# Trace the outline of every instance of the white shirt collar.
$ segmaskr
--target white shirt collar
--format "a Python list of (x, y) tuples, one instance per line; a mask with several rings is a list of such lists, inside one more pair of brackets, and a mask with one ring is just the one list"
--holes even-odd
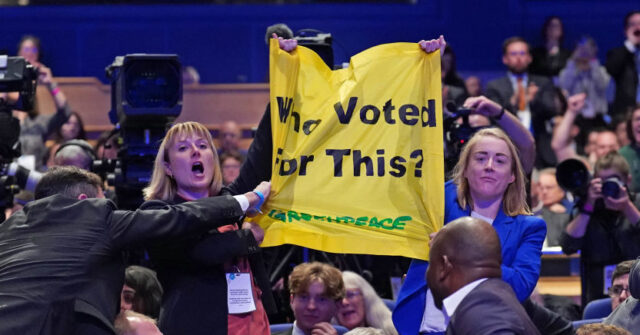
[(625, 40), (624, 44), (627, 49), (633, 54), (635, 53), (637, 49), (635, 45), (631, 42), (629, 40)]
[(443, 300), (443, 311), (445, 315), (449, 318), (451, 318), (455, 312), (458, 306), (462, 301), (471, 291), (488, 278), (481, 278), (466, 285), (459, 289), (455, 292)]
[(481, 219), (485, 221), (490, 224), (493, 224), (494, 221), (495, 220), (488, 217), (482, 215), (474, 211), (472, 211), (471, 214), (472, 217)]
[(305, 335), (305, 334), (302, 329), (300, 329), (297, 325), (296, 321), (294, 321), (293, 326), (293, 328), (292, 335)]
[(517, 85), (517, 80), (519, 77), (522, 78), (522, 83), (525, 87), (527, 85), (528, 81), (528, 74), (527, 72), (521, 73), (523, 74), (518, 75), (510, 71), (507, 71), (508, 76), (514, 87)]

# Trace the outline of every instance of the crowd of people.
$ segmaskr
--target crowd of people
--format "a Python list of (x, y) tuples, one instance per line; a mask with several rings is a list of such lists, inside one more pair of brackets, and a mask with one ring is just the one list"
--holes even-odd
[[(640, 226), (640, 115), (640, 10), (624, 17), (624, 45), (609, 51), (604, 67), (598, 61), (596, 40), (584, 35), (571, 52), (563, 47), (563, 21), (551, 16), (542, 27), (544, 44), (533, 49), (522, 37), (506, 38), (501, 54), (508, 73), (483, 85), (479, 77), (464, 78), (457, 73), (455, 54), (442, 37), (417, 43), (426, 53), (441, 51), (443, 107), (449, 101), (472, 112), (468, 120), (474, 132), (457, 157), (445, 184), (445, 227), (430, 236), (430, 262), (415, 260), (401, 271), (407, 275), (395, 301), (382, 299), (371, 270), (356, 272), (324, 262), (293, 263), (281, 281), (269, 276), (261, 246), (265, 232), (259, 225), (242, 219), (256, 214), (269, 196), (273, 146), (268, 108), (247, 151), (240, 143), (244, 133), (232, 120), (220, 125), (217, 147), (210, 130), (196, 122), (176, 123), (169, 129), (159, 147), (148, 186), (142, 191), (146, 202), (135, 211), (118, 210), (110, 199), (108, 185), (90, 170), (95, 159), (116, 159), (121, 145), (117, 131), (104, 132), (91, 146), (84, 129), (81, 111), (73, 111), (48, 67), (41, 63), (41, 43), (35, 36), (24, 36), (17, 52), (38, 69), (38, 81), (49, 90), (57, 110), (46, 114), (37, 109), (13, 112), (20, 123), (21, 164), (46, 172), (31, 195), (7, 210), (8, 219), (0, 224), (0, 334), (260, 334), (325, 335), (344, 334), (572, 334), (571, 316), (532, 298), (539, 278), (543, 248), (560, 247), (565, 254), (580, 252), (581, 306), (609, 296), (612, 313), (600, 322), (579, 328), (578, 334), (638, 334), (640, 321), (635, 312), (640, 294)], [(297, 47), (296, 41), (276, 34), (280, 47), (288, 53)], [(271, 329), (275, 319), (290, 322), (281, 329)], [(608, 102), (607, 90), (615, 84), (615, 96)], [(286, 25), (275, 25), (276, 30), (287, 34)], [(572, 159), (568, 177), (561, 173)], [(11, 94), (0, 97), (10, 102)]]

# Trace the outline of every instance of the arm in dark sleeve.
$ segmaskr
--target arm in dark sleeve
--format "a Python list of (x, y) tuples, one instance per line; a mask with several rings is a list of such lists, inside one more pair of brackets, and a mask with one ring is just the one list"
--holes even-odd
[(43, 115), (43, 125), (47, 132), (44, 136), (45, 139), (63, 125), (68, 120), (71, 110), (67, 102), (63, 106), (58, 108), (55, 114), (51, 115)]
[(234, 222), (244, 214), (237, 200), (228, 195), (224, 196), (210, 197), (175, 205), (171, 205), (158, 201), (149, 202), (136, 211), (114, 211), (109, 221), (109, 230), (112, 242), (117, 248), (137, 247), (141, 244), (146, 244), (172, 238), (182, 237), (190, 234), (203, 233), (211, 229)]
[(557, 115), (557, 112), (554, 100), (555, 100), (555, 90), (553, 85), (551, 81), (546, 79), (543, 81), (541, 80), (535, 84), (539, 85), (539, 90), (534, 97), (530, 104), (530, 108), (532, 112), (537, 114), (542, 115), (545, 120), (550, 119), (556, 115)]
[(615, 48), (611, 50), (607, 53), (605, 65), (607, 71), (612, 77), (617, 78), (621, 75), (625, 68), (625, 64), (626, 64), (625, 60), (627, 55), (623, 50)]
[(571, 322), (566, 319), (559, 314), (535, 303), (528, 299), (523, 304), (524, 309), (531, 320), (541, 333), (547, 335), (569, 335), (573, 334), (573, 328)]
[(264, 181), (271, 180), (272, 166), (272, 155), (273, 147), (271, 126), (270, 105), (269, 103), (260, 122), (254, 139), (248, 151), (247, 158), (241, 168), (239, 176), (233, 183), (223, 190), (225, 193), (229, 193), (235, 195), (252, 191), (260, 182)]
[(233, 259), (233, 257), (244, 256), (259, 252), (259, 247), (250, 230), (246, 229), (241, 229), (222, 233), (217, 233), (209, 235), (197, 243), (189, 252), (189, 259), (198, 264), (206, 266), (220, 264)]
[(569, 235), (565, 230), (563, 230), (560, 237), (560, 245), (562, 248), (563, 253), (569, 255), (573, 254), (582, 249), (582, 244), (583, 238), (574, 238)]
[(485, 96), (491, 100), (497, 103), (513, 114), (517, 113), (516, 112), (516, 107), (510, 103), (510, 97), (503, 98), (498, 87), (497, 82), (490, 82), (485, 91)]

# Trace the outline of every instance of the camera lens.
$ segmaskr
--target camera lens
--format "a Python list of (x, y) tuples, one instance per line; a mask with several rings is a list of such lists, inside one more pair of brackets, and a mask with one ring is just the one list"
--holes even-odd
[(620, 187), (619, 183), (616, 179), (612, 180), (611, 179), (607, 179), (602, 185), (602, 195), (608, 197), (616, 199), (619, 197), (620, 193)]

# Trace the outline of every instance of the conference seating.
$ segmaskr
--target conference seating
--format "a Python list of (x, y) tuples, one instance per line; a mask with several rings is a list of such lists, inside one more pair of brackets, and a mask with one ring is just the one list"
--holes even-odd
[(600, 318), (604, 318), (608, 316), (612, 312), (611, 307), (611, 298), (604, 298), (600, 299), (594, 300), (588, 303), (584, 309), (583, 314), (583, 320)]

